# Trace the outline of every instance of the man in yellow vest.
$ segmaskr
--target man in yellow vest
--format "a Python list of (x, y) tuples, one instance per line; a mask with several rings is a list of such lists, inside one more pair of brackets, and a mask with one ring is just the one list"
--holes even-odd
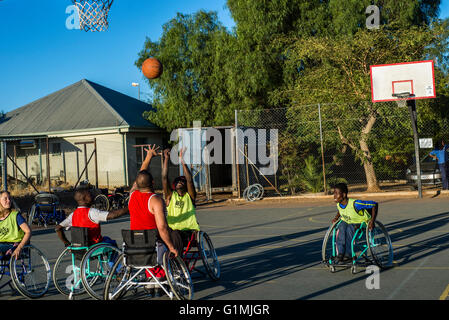
[(183, 150), (180, 151), (179, 156), (183, 168), (184, 176), (176, 177), (170, 187), (168, 176), (168, 164), (171, 150), (167, 149), (164, 152), (164, 160), (162, 172), (162, 184), (167, 206), (167, 222), (170, 228), (178, 232), (186, 245), (192, 236), (192, 232), (200, 230), (196, 217), (195, 205), (196, 193), (191, 173), (183, 158)]
[(339, 183), (334, 188), (334, 200), (337, 204), (337, 214), (332, 221), (334, 224), (338, 219), (342, 219), (337, 230), (336, 240), (337, 252), (337, 258), (336, 263), (347, 262), (352, 260), (352, 252), (351, 247), (356, 228), (362, 223), (366, 223), (369, 230), (373, 229), (378, 210), (378, 203), (373, 201), (365, 201), (348, 198), (348, 186), (344, 183)]

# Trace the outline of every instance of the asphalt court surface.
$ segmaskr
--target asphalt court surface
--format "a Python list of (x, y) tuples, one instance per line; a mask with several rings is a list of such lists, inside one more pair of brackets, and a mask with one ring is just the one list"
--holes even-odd
[[(346, 300), (350, 299), (383, 300), (449, 300), (449, 197), (427, 198), (421, 199), (372, 198), (380, 203), (378, 219), (385, 225), (392, 239), (394, 251), (394, 267), (379, 273), (379, 289), (367, 289), (366, 284), (370, 275), (361, 267), (355, 276), (347, 269), (332, 273), (321, 263), (321, 247), (324, 235), (336, 211), (335, 204), (330, 200), (301, 202), (297, 201), (279, 202), (260, 201), (256, 203), (240, 203), (236, 204), (218, 203), (213, 206), (199, 207), (197, 211), (198, 220), (203, 230), (210, 235), (219, 257), (221, 268), (221, 279), (216, 283), (196, 272), (192, 274), (196, 300)], [(44, 252), (52, 267), (64, 247), (52, 230), (34, 232), (32, 243)], [(128, 219), (120, 219), (102, 225), (103, 234), (115, 239), (121, 244), (120, 230), (130, 227)], [(24, 300), (7, 286), (0, 291), (0, 300)], [(66, 300), (52, 285), (42, 300)], [(86, 294), (76, 299), (90, 299)], [(3, 277), (0, 284), (4, 283), (7, 277)]]

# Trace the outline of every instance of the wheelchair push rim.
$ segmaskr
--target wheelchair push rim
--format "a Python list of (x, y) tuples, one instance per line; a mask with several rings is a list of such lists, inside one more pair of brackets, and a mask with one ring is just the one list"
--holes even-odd
[(216, 281), (220, 279), (220, 266), (217, 255), (211, 240), (207, 233), (200, 231), (198, 235), (198, 242), (200, 254), (203, 264), (209, 276), (212, 280)]
[(367, 232), (366, 236), (366, 240), (369, 245), (371, 256), (377, 266), (383, 269), (390, 268), (393, 264), (393, 251), (391, 239), (386, 229), (382, 223), (376, 220), (373, 230)]
[(72, 251), (71, 247), (67, 247), (59, 256), (55, 263), (53, 270), (53, 282), (57, 290), (62, 294), (70, 297), (82, 294), (86, 291), (82, 283), (80, 265), (80, 260), (76, 259), (75, 255)]
[(104, 291), (106, 280), (119, 256), (122, 254), (120, 249), (109, 244), (101, 243), (91, 247), (84, 255), (81, 264), (81, 277), (82, 283), (88, 294), (93, 298), (97, 300), (102, 300), (104, 297)]
[(104, 300), (116, 300), (121, 298), (125, 296), (127, 292), (126, 284), (131, 276), (131, 268), (125, 265), (125, 256), (122, 252), (113, 266), (110, 273), (107, 277), (104, 290)]
[(93, 207), (103, 211), (109, 211), (110, 207), (110, 203), (108, 198), (106, 195), (102, 194), (98, 194), (94, 199), (94, 202)]
[(51, 272), (50, 265), (47, 259), (41, 251), (32, 245), (26, 245), (22, 250), (18, 259), (13, 256), (10, 260), (10, 265), (11, 277), (14, 288), (23, 296), (25, 297), (34, 299), (43, 296), (48, 290), (51, 280)]
[(364, 233), (366, 233), (366, 225), (362, 224), (361, 227), (356, 229), (352, 240), (353, 245), (351, 254), (352, 260), (347, 263), (340, 264), (336, 264), (334, 260), (337, 256), (337, 248), (336, 244), (337, 230), (339, 224), (341, 220), (339, 219), (329, 227), (324, 238), (322, 248), (322, 262), (329, 268), (331, 272), (335, 272), (336, 268), (348, 268), (353, 267), (356, 265), (368, 265), (373, 263), (369, 256), (369, 247), (366, 241), (365, 243), (366, 235), (364, 238)]
[(193, 300), (193, 286), (189, 271), (186, 266), (183, 260), (179, 256), (173, 257), (171, 253), (167, 251), (163, 256), (163, 268), (165, 272), (168, 283), (175, 297), (179, 300)]

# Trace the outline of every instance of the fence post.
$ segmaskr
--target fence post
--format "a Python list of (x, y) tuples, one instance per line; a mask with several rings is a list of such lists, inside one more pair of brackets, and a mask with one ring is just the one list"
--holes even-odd
[(239, 165), (240, 165), (238, 160), (239, 158), (239, 154), (238, 135), (238, 110), (235, 110), (235, 135), (234, 133), (235, 141), (235, 157), (236, 155), (235, 162), (236, 167), (237, 185), (238, 197), (239, 199), (241, 198), (240, 187), (240, 174)]
[(7, 179), (7, 156), (6, 158), (7, 150), (7, 145), (5, 141), (1, 141), (1, 150), (2, 168), (2, 174), (3, 186), (3, 190), (7, 191), (8, 190)]
[(321, 149), (322, 163), (323, 173), (324, 193), (327, 194), (326, 176), (325, 169), (324, 152), (323, 139), (322, 130), (322, 126), (321, 113), (320, 104), (318, 104), (319, 123), (320, 131), (320, 139)]

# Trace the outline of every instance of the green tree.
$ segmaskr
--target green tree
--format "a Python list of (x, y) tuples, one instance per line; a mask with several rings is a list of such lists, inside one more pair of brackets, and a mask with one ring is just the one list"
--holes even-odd
[[(293, 38), (288, 36), (280, 40), (286, 45), (289, 56), (285, 63), (285, 70), (295, 70), (300, 72), (285, 72), (285, 86), (271, 94), (272, 101), (289, 101), (291, 106), (321, 102), (334, 103), (327, 111), (327, 116), (335, 121), (329, 122), (334, 128), (335, 134), (333, 139), (327, 140), (330, 145), (345, 145), (351, 148), (355, 156), (363, 165), (369, 191), (379, 190), (374, 163), (374, 158), (369, 142), (376, 143), (371, 139), (377, 120), (394, 116), (397, 111), (380, 104), (369, 103), (371, 97), (370, 86), (370, 65), (420, 60), (430, 54), (429, 50), (444, 34), (447, 39), (447, 29), (441, 27), (440, 22), (431, 27), (423, 26), (413, 26), (406, 29), (390, 29), (385, 26), (375, 31), (361, 29), (353, 35)], [(297, 122), (316, 116), (307, 111), (301, 112), (301, 108), (295, 108), (290, 115), (292, 127)], [(299, 129), (297, 137), (303, 139), (316, 139), (311, 130)], [(389, 124), (401, 127), (409, 125), (406, 121), (397, 121)], [(348, 115), (357, 121), (346, 121)], [(428, 103), (422, 103), (423, 107), (427, 107)]]

